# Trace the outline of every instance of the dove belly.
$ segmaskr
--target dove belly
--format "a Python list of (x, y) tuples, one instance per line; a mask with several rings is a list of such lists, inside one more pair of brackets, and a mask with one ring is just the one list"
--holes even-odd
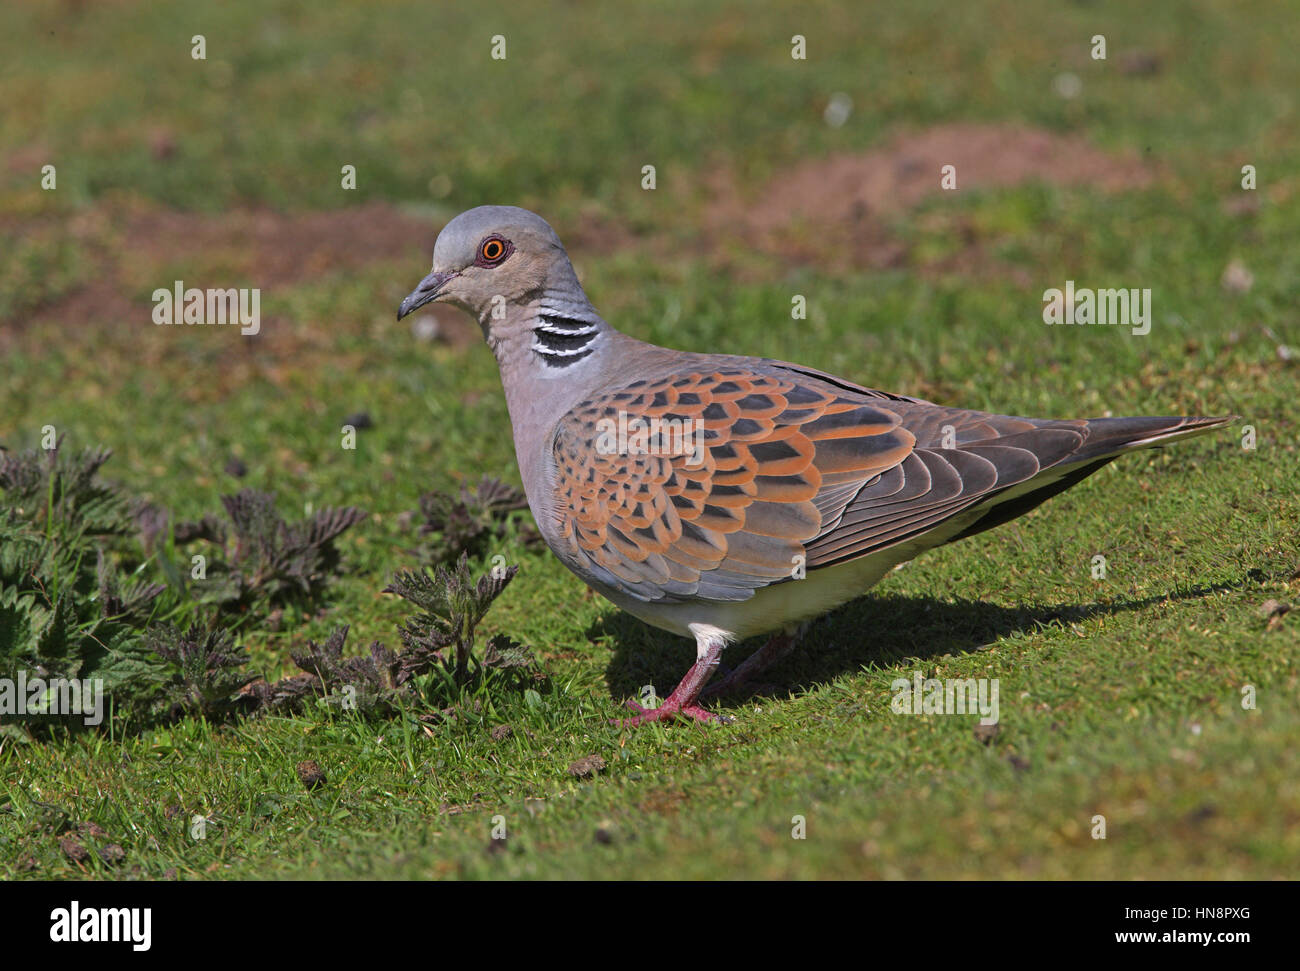
[[(703, 600), (644, 602), (598, 584), (586, 581), (615, 604), (648, 624), (686, 636), (693, 636), (689, 625), (706, 624), (723, 630), (737, 640), (777, 631), (820, 616), (861, 596), (897, 566), (953, 538), (996, 503), (982, 503), (960, 513), (910, 540), (840, 563), (808, 570), (805, 579), (791, 579), (759, 588), (750, 599), (724, 602)], [(1022, 489), (1011, 489), (999, 501), (1016, 497)]]
[(782, 629), (796, 623), (819, 616), (862, 595), (898, 564), (914, 557), (921, 550), (914, 544), (903, 544), (855, 560), (809, 572), (805, 579), (784, 581), (758, 589), (750, 599), (724, 602), (703, 600), (644, 602), (598, 584), (591, 584), (603, 595), (624, 610), (651, 625), (684, 636), (692, 637), (691, 625), (706, 625), (720, 629), (737, 640)]

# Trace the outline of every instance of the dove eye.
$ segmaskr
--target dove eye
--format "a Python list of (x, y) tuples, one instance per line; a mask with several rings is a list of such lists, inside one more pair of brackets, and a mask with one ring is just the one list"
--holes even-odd
[(479, 266), (492, 267), (500, 264), (511, 253), (513, 248), (507, 239), (497, 236), (488, 236), (480, 244), (476, 262)]

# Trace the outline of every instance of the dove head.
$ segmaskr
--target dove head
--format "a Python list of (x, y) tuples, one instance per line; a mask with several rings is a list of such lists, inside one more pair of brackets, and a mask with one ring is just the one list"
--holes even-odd
[(476, 316), (489, 340), (502, 338), (504, 329), (525, 325), (512, 310), (532, 304), (550, 294), (558, 294), (562, 301), (589, 306), (558, 236), (542, 218), (525, 209), (507, 206), (481, 206), (464, 212), (452, 219), (439, 234), (434, 248), (432, 270), (399, 306), (398, 320), (427, 303), (446, 301)]

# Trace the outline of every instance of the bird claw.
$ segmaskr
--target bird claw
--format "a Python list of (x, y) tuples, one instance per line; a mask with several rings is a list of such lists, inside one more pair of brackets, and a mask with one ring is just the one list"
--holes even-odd
[(681, 717), (704, 723), (714, 722), (723, 724), (730, 723), (733, 719), (709, 712), (696, 704), (681, 705), (668, 699), (657, 708), (649, 709), (630, 699), (624, 705), (638, 713), (634, 717), (626, 719), (611, 719), (611, 723), (620, 727), (633, 727), (650, 722), (671, 720)]

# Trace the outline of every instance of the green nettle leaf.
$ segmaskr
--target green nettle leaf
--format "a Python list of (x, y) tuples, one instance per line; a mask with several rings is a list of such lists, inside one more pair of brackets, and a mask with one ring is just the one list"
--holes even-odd
[[(420, 496), (419, 505), (425, 522), (420, 526), (421, 545), (415, 552), (421, 561), (433, 565), (454, 563), (461, 555), (483, 555), (491, 540), (503, 538), (514, 513), (529, 508), (523, 493), (495, 478), (484, 476), (473, 492), (463, 486), (458, 495), (440, 492), (430, 492)], [(520, 540), (526, 544), (540, 542), (540, 535), (527, 517), (521, 519)]]
[(484, 666), (504, 669), (517, 668), (530, 668), (536, 665), (536, 660), (531, 650), (517, 642), (507, 635), (497, 634), (490, 640), (484, 653)]
[(163, 686), (164, 700), (172, 709), (183, 713), (204, 716), (216, 716), (235, 710), (240, 704), (236, 696), (254, 677), (242, 670), (249, 660), (245, 648), (235, 645), (229, 631), (205, 629), (196, 624), (183, 632), (169, 626), (151, 629), (145, 640), (149, 648), (166, 663), (168, 679)]
[(123, 580), (112, 566), (102, 548), (97, 550), (96, 574), (98, 595), (102, 618), (107, 619), (113, 618), (132, 622), (142, 625), (147, 621), (155, 599), (167, 589), (164, 584), (147, 583), (134, 576)]
[(27, 528), (19, 519), (15, 510), (9, 509), (0, 514), (0, 582), (16, 586), (34, 574), (40, 555), (41, 539), (29, 533)]
[(30, 597), (21, 596), (16, 587), (0, 585), (0, 677), (15, 678), (18, 668), (22, 665), (21, 652), (24, 646), (33, 644), (34, 638)]
[(230, 527), (210, 517), (177, 525), (174, 534), (177, 544), (201, 539), (218, 547), (219, 552), (208, 565), (207, 579), (195, 588), (197, 598), (216, 605), (238, 627), (275, 607), (318, 600), (338, 569), (340, 558), (334, 542), (344, 531), (365, 519), (365, 512), (354, 507), (321, 510), (303, 522), (287, 523), (275, 512), (273, 495), (248, 488), (234, 495), (221, 497)]
[(148, 708), (151, 702), (156, 699), (170, 675), (169, 669), (159, 655), (149, 647), (148, 638), (137, 629), (126, 624), (109, 621), (97, 627), (95, 636), (103, 645), (105, 656), (95, 667), (94, 676), (105, 680), (105, 691), (114, 693), (115, 699), (128, 709)]
[(80, 645), (81, 638), (75, 631), (77, 620), (71, 595), (64, 592), (57, 600), (44, 627), (37, 636), (35, 656), (44, 671), (64, 677), (75, 677), (81, 666), (81, 661), (74, 649)]
[(471, 579), (467, 555), (462, 553), (454, 569), (438, 568), (432, 576), (423, 571), (399, 571), (385, 591), (397, 594), (420, 608), (422, 612), (404, 623), (399, 629), (408, 660), (431, 664), (437, 660), (461, 682), (467, 679), (473, 657), (475, 630), (492, 603), (518, 572), (517, 566), (493, 570), (475, 582)]

